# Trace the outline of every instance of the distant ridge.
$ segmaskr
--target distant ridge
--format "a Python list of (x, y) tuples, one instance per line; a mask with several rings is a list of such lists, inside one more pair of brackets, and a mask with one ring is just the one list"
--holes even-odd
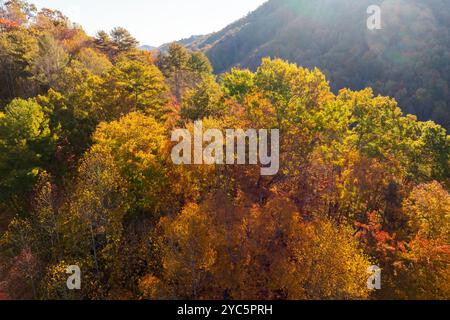
[[(193, 50), (197, 49), (197, 43), (199, 44), (203, 43), (204, 40), (210, 36), (208, 35), (194, 35), (194, 36), (176, 41), (178, 43)], [(166, 43), (157, 48), (158, 50), (163, 51), (163, 52), (167, 50), (170, 44), (171, 43)]]
[(158, 47), (147, 45), (143, 45), (139, 47), (142, 50), (147, 51), (151, 51), (158, 50)]
[[(342, 88), (350, 88), (356, 90), (371, 86), (376, 93), (395, 97), (405, 112), (415, 114), (422, 120), (433, 120), (450, 129), (450, 0), (394, 0), (390, 1), (372, 0), (270, 0), (251, 13), (218, 32), (202, 36), (194, 36), (179, 42), (191, 49), (204, 51), (210, 60), (216, 73), (221, 73), (235, 66), (256, 69), (260, 63), (262, 57), (268, 56), (282, 58), (309, 68), (318, 67), (326, 73), (334, 92)], [(382, 12), (382, 30), (371, 31), (367, 29), (366, 22), (368, 18), (367, 9), (372, 4), (380, 5)]]

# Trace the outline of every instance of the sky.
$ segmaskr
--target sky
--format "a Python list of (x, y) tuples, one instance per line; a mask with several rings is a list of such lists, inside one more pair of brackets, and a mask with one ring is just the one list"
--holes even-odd
[(93, 35), (100, 30), (109, 30), (118, 26), (125, 27), (140, 41), (141, 45), (159, 46), (165, 43), (196, 35), (206, 34), (220, 30), (250, 12), (268, 0), (29, 0), (39, 8), (45, 7), (60, 10), (74, 22), (81, 24), (86, 32)]

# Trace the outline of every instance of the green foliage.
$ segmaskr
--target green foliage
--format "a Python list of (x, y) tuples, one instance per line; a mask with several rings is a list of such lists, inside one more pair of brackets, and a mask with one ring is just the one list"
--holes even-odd
[(136, 48), (139, 42), (125, 29), (121, 27), (117, 27), (112, 30), (109, 34), (104, 31), (99, 31), (96, 36), (95, 41), (94, 41), (97, 48), (105, 54), (111, 59), (115, 60), (118, 56), (131, 50)]
[(157, 64), (159, 68), (165, 76), (173, 94), (179, 103), (186, 91), (193, 88), (205, 75), (211, 74), (212, 68), (208, 60), (204, 54), (198, 51), (194, 52), (190, 52), (182, 46), (176, 43), (172, 43), (169, 47), (167, 53), (159, 53)]
[(162, 154), (163, 149), (165, 145), (165, 128), (151, 116), (147, 116), (141, 113), (131, 113), (116, 121), (105, 123), (101, 123), (98, 128), (93, 137), (94, 143), (94, 147), (109, 155), (113, 158), (123, 177), (128, 182), (129, 198), (129, 205), (137, 212), (143, 210), (153, 215), (158, 215), (163, 208), (161, 206), (163, 198), (161, 194), (165, 192), (166, 180)]
[(111, 36), (112, 43), (114, 44), (116, 52), (119, 53), (125, 52), (137, 47), (138, 43), (136, 39), (125, 29), (121, 27), (117, 27), (112, 30), (110, 34)]
[(138, 61), (124, 60), (117, 63), (106, 76), (104, 85), (105, 105), (105, 110), (107, 113), (107, 119), (116, 119), (131, 112), (142, 111), (159, 119), (163, 118), (165, 114), (166, 88), (162, 74), (155, 66), (142, 63)]
[(14, 22), (20, 25), (27, 23), (29, 19), (34, 17), (37, 11), (37, 9), (35, 5), (22, 0), (9, 0), (1, 2), (0, 11), (0, 17), (4, 18)]
[(220, 80), (225, 94), (227, 97), (234, 98), (242, 103), (245, 96), (251, 93), (254, 88), (254, 77), (253, 73), (249, 70), (241, 70), (236, 68), (232, 68), (231, 71), (222, 75)]
[(213, 70), (211, 65), (207, 57), (200, 51), (195, 51), (190, 54), (190, 57), (187, 63), (189, 67), (193, 72), (201, 74), (208, 74), (212, 73)]
[(69, 62), (69, 56), (61, 46), (59, 46), (55, 39), (49, 35), (43, 35), (39, 40), (39, 55), (34, 62), (33, 74), (39, 83), (47, 88), (55, 87), (60, 80), (59, 78), (63, 70)]
[(93, 49), (89, 48), (84, 48), (80, 50), (77, 56), (77, 60), (81, 63), (81, 67), (86, 69), (90, 71), (95, 75), (100, 76), (102, 75), (112, 67), (112, 63), (110, 61), (107, 56)]
[(181, 113), (182, 117), (193, 121), (209, 117), (219, 117), (224, 114), (225, 108), (222, 97), (223, 95), (220, 87), (213, 76), (205, 76), (196, 86), (195, 88), (188, 90), (183, 98)]
[(0, 32), (0, 76), (3, 84), (0, 90), (1, 94), (1, 100), (8, 102), (17, 97), (27, 97), (30, 93), (30, 84), (33, 85), (30, 79), (32, 75), (32, 67), (35, 59), (38, 53), (38, 44), (37, 39), (30, 34), (27, 30), (19, 29), (8, 32)]
[(60, 82), (57, 89), (50, 89), (46, 95), (39, 96), (38, 100), (40, 104), (53, 111), (50, 116), (52, 129), (60, 131), (61, 151), (60, 156), (67, 159), (66, 165), (71, 166), (69, 159), (75, 155), (79, 157), (89, 146), (91, 142), (91, 136), (98, 122), (106, 117), (106, 113), (101, 105), (102, 79), (94, 75), (87, 70), (74, 67), (68, 67), (63, 70)]
[(414, 231), (419, 233), (422, 237), (432, 239), (440, 239), (445, 243), (450, 241), (450, 195), (438, 182), (433, 182), (428, 184), (420, 185), (412, 191), (408, 199), (405, 200), (404, 207), (405, 213), (408, 217), (410, 226)]
[[(6, 108), (4, 113), (0, 113), (0, 175), (2, 178), (0, 184), (0, 196), (3, 201), (8, 200), (17, 207), (21, 207), (25, 205), (23, 201), (26, 196), (31, 190), (38, 174), (42, 169), (48, 166), (54, 151), (56, 138), (50, 129), (48, 116), (39, 104), (30, 100), (14, 99)], [(23, 200), (18, 202), (18, 198)]]

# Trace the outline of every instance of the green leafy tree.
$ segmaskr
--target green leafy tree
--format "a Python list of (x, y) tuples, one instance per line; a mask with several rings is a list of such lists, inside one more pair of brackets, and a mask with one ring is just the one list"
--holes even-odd
[(220, 79), (221, 84), (223, 88), (224, 92), (227, 97), (236, 98), (239, 102), (243, 102), (245, 96), (250, 94), (255, 87), (254, 80), (254, 74), (249, 70), (242, 70), (234, 68), (229, 72), (223, 74)]
[(111, 59), (112, 58), (114, 53), (113, 51), (112, 40), (110, 36), (107, 32), (102, 30), (102, 31), (97, 32), (96, 37), (95, 35), (94, 43), (97, 49), (102, 52), (106, 55)]
[(137, 47), (139, 43), (138, 42), (129, 32), (129, 31), (124, 28), (120, 27), (117, 27), (112, 30), (110, 34), (112, 43), (113, 43), (117, 50), (116, 54), (118, 54), (129, 51)]
[(213, 72), (212, 66), (211, 65), (208, 59), (204, 53), (200, 51), (195, 51), (190, 54), (190, 57), (188, 61), (188, 65), (193, 72), (199, 74), (209, 74)]
[(8, 201), (14, 208), (20, 212), (26, 205), (26, 197), (32, 189), (38, 175), (41, 170), (48, 166), (55, 150), (55, 143), (56, 137), (51, 131), (49, 125), (49, 118), (40, 105), (33, 101), (29, 100), (14, 99), (6, 108), (4, 113), (0, 113), (0, 174), (1, 178), (0, 187), (0, 196), (3, 201)]
[(124, 60), (117, 63), (106, 76), (104, 87), (105, 109), (109, 115), (108, 119), (117, 119), (121, 116), (131, 112), (142, 111), (159, 119), (163, 118), (166, 112), (165, 108), (166, 98), (166, 87), (163, 76), (157, 67), (137, 61)]
[(54, 88), (60, 81), (61, 74), (63, 70), (67, 65), (69, 61), (69, 56), (51, 35), (43, 35), (39, 40), (39, 56), (34, 61), (33, 72), (35, 77), (43, 87), (47, 89), (52, 87)]
[(224, 114), (225, 108), (221, 87), (218, 85), (213, 76), (205, 76), (198, 84), (195, 88), (188, 90), (183, 98), (181, 114), (185, 119), (195, 120), (202, 119), (206, 117), (219, 117)]
[(183, 95), (187, 90), (193, 88), (206, 74), (211, 74), (212, 70), (208, 60), (204, 54), (199, 52), (190, 52), (184, 47), (176, 43), (171, 43), (167, 53), (159, 53), (157, 60), (157, 64), (159, 68), (165, 76), (173, 94), (179, 103), (181, 102)]
[(120, 55), (131, 51), (137, 47), (139, 43), (129, 32), (129, 31), (121, 27), (117, 27), (112, 30), (109, 34), (104, 31), (99, 31), (96, 36), (94, 42), (97, 48), (109, 57), (109, 58), (114, 60)]
[(1, 99), (6, 103), (17, 97), (30, 97), (35, 91), (35, 85), (31, 78), (32, 76), (32, 66), (38, 54), (39, 49), (37, 40), (26, 30), (22, 29), (18, 29), (8, 32), (4, 32), (0, 33), (0, 77), (3, 84), (0, 89), (1, 95)]

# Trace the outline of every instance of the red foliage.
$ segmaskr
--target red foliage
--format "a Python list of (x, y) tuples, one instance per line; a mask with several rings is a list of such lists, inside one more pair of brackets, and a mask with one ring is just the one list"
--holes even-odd
[(378, 258), (385, 258), (388, 256), (395, 256), (399, 252), (403, 252), (406, 250), (404, 241), (398, 241), (396, 234), (391, 234), (387, 232), (382, 230), (382, 225), (379, 220), (379, 215), (375, 212), (367, 214), (367, 223), (361, 223), (359, 222), (355, 223), (357, 228), (358, 228), (357, 237), (360, 238), (367, 248), (372, 254)]
[(9, 298), (5, 293), (1, 292), (0, 293), (0, 301), (9, 300)]
[(19, 25), (18, 23), (12, 20), (11, 20), (4, 18), (0, 18), (0, 30), (5, 31), (10, 31), (10, 30), (18, 27)]

